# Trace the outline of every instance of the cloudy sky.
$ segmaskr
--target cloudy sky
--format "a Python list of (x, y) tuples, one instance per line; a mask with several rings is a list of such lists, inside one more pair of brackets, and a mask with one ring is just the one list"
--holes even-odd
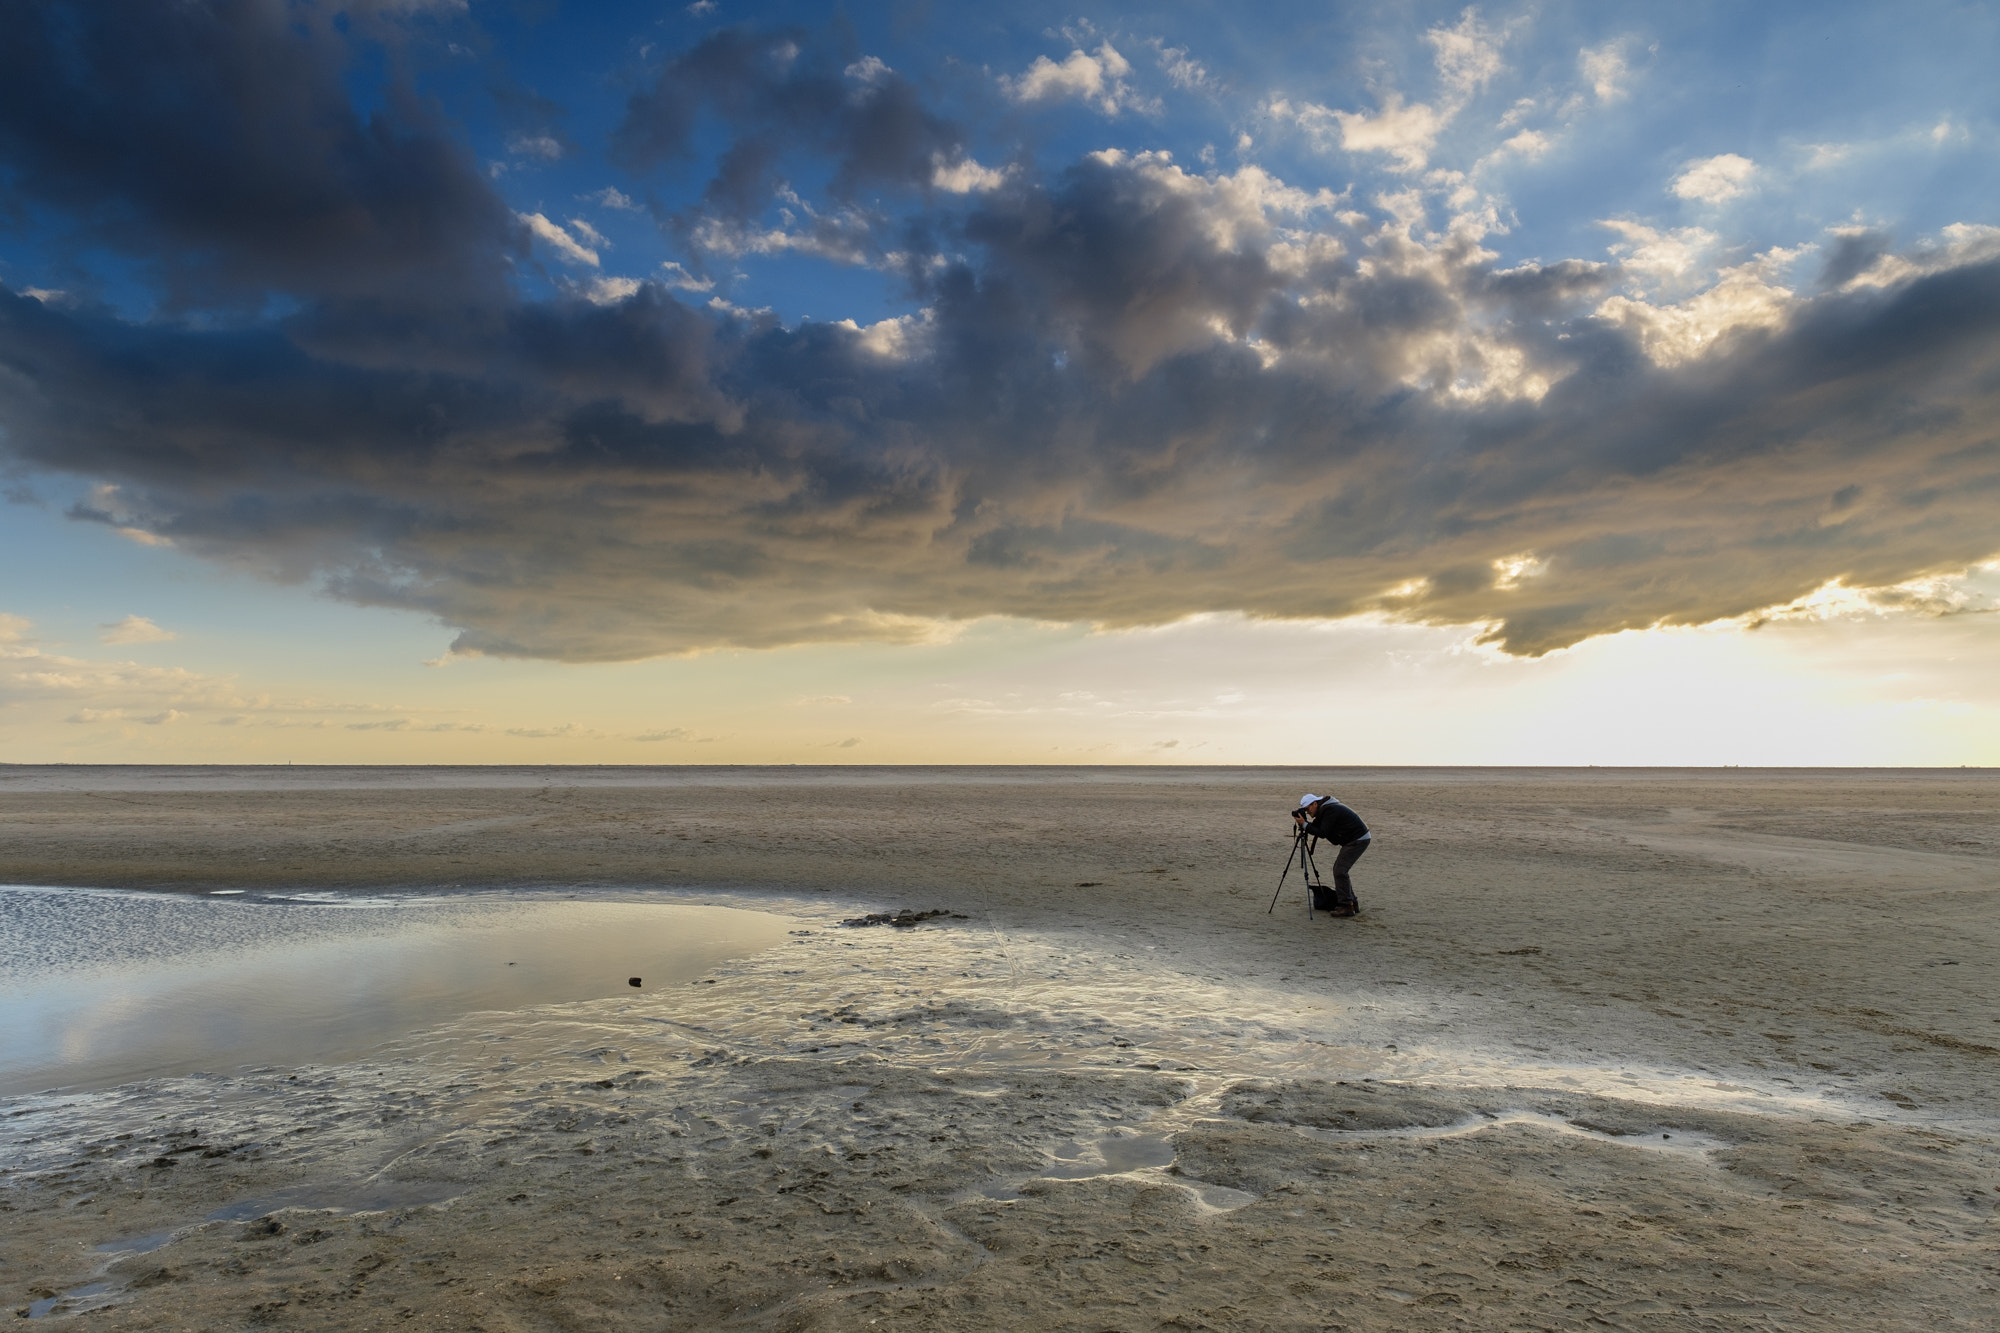
[(1003, 5), (563, 5), (556, 1), (0, 0), (0, 758), (26, 761), (2000, 764), (2000, 13), (1990, 3)]

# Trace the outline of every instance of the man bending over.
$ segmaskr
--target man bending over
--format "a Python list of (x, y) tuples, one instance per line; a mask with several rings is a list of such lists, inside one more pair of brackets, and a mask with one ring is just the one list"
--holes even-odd
[(1332, 867), (1335, 896), (1334, 915), (1354, 916), (1359, 910), (1350, 875), (1353, 866), (1370, 845), (1371, 835), (1369, 828), (1354, 811), (1333, 797), (1306, 793), (1293, 813), (1295, 824), (1302, 832), (1341, 847)]

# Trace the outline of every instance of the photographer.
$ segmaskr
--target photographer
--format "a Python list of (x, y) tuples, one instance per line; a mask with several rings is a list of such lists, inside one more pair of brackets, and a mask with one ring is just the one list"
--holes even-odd
[(1369, 828), (1354, 811), (1334, 798), (1308, 793), (1302, 797), (1292, 816), (1299, 832), (1337, 845), (1341, 849), (1332, 867), (1336, 915), (1355, 915), (1360, 911), (1350, 876), (1353, 866), (1370, 845), (1371, 835)]

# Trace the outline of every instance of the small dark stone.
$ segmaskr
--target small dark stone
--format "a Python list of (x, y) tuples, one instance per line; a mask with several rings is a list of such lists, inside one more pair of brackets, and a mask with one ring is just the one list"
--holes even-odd
[(639, 977), (636, 976), (628, 978), (628, 985), (635, 988), (641, 987), (643, 980)]

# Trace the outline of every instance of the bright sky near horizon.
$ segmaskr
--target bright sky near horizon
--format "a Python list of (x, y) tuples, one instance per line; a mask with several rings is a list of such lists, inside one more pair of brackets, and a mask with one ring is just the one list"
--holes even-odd
[(2000, 764), (2000, 9), (1990, 4), (1676, 3), (869, 6), (560, 4), (556, 1), (0, 0), (0, 760), (18, 762)]

